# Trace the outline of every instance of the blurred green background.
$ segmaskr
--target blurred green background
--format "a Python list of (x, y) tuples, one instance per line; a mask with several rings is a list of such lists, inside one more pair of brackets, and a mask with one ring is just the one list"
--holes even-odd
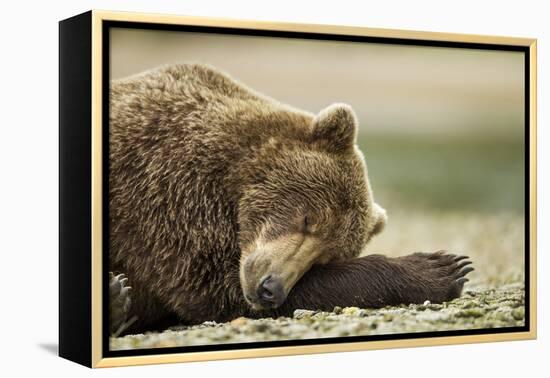
[(393, 203), (392, 207), (435, 208), (441, 210), (448, 210), (486, 212), (511, 212), (522, 214), (524, 209), (524, 145), (520, 138), (498, 138), (482, 137), (442, 139), (424, 136), (406, 137), (376, 135), (372, 136), (361, 135), (359, 141), (360, 148), (365, 152), (371, 174), (371, 182), (376, 191), (377, 200), (384, 204)]
[(309, 40), (114, 28), (111, 32), (111, 79), (118, 79), (173, 62), (202, 62), (222, 70), (254, 89), (289, 105), (316, 113), (333, 102), (346, 102), (354, 108), (360, 123), (358, 144), (365, 154), (375, 198), (388, 211), (389, 221), (387, 229), (367, 246), (367, 252), (402, 254), (417, 250), (449, 249), (472, 256), (481, 274), (472, 276), (475, 284), (494, 284), (520, 280), (523, 275), (524, 229), (524, 55), (518, 52)]

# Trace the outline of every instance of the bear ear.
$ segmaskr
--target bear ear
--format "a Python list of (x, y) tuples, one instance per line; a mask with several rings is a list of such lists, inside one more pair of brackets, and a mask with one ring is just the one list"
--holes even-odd
[(376, 220), (372, 231), (372, 235), (375, 235), (380, 233), (384, 229), (386, 224), (387, 224), (388, 219), (386, 210), (376, 203), (374, 203), (373, 206), (374, 212), (374, 216)]
[(322, 110), (314, 119), (312, 134), (313, 141), (321, 143), (333, 152), (344, 152), (352, 148), (356, 142), (357, 124), (357, 120), (354, 112), (350, 106), (346, 104), (334, 104)]

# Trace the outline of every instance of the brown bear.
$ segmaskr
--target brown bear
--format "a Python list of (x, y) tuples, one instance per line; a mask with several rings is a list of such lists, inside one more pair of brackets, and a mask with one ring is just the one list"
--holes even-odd
[[(165, 67), (111, 83), (110, 94), (109, 166), (110, 270), (120, 275), (111, 275), (111, 332), (136, 332), (163, 327), (171, 322), (193, 324), (208, 320), (226, 321), (239, 316), (268, 316), (289, 315), (296, 308), (330, 310), (335, 306), (378, 307), (403, 303), (442, 302), (459, 296), (470, 268), (464, 257), (443, 253), (417, 253), (396, 259), (377, 255), (357, 258), (370, 238), (382, 230), (386, 222), (386, 212), (374, 202), (364, 157), (356, 145), (357, 121), (352, 108), (343, 104), (333, 104), (316, 115), (287, 106), (256, 92), (214, 69), (200, 64), (182, 64)], [(132, 287), (130, 304), (126, 279)], [(130, 326), (127, 317), (135, 320)]]

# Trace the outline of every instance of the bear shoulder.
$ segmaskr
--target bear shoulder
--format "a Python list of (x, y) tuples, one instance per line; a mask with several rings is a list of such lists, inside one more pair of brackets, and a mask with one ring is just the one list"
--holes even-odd
[(200, 63), (177, 63), (147, 71), (125, 78), (111, 81), (111, 96), (145, 93), (156, 93), (165, 96), (176, 96), (195, 97), (210, 100), (222, 97), (243, 100), (268, 100), (263, 96), (250, 88), (234, 79), (230, 75), (208, 65)]

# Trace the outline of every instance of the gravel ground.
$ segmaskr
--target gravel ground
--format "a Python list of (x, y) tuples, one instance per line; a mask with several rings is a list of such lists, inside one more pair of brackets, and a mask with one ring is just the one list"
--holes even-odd
[(471, 275), (462, 297), (451, 302), (440, 304), (425, 303), (417, 305), (404, 305), (379, 309), (335, 308), (333, 312), (319, 312), (297, 309), (292, 318), (264, 319), (253, 319), (239, 318), (227, 323), (208, 322), (190, 327), (176, 326), (160, 333), (149, 333), (111, 338), (110, 343), (111, 350), (164, 347), (261, 341), (385, 334), (522, 326), (525, 320), (523, 272), (524, 268), (524, 249), (523, 218), (512, 215), (495, 215), (460, 213), (431, 213), (410, 211), (405, 213), (394, 212), (387, 229), (367, 247), (366, 253), (384, 253), (390, 255), (402, 255), (417, 251), (432, 251), (443, 249), (470, 256), (476, 269)]

